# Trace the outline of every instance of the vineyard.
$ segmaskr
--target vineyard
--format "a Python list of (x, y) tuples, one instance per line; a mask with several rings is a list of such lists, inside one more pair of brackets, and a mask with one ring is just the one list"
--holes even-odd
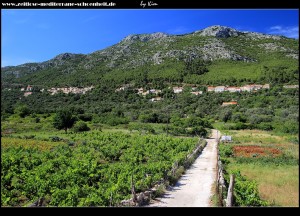
[(2, 166), (1, 181), (1, 206), (27, 206), (39, 198), (43, 197), (47, 206), (112, 206), (117, 205), (123, 200), (131, 197), (131, 177), (134, 181), (136, 192), (143, 191), (151, 187), (162, 179), (167, 179), (171, 177), (171, 170), (174, 163), (182, 165), (190, 153), (200, 144), (197, 138), (178, 138), (162, 135), (146, 135), (115, 133), (108, 133), (95, 131), (69, 135), (72, 141), (64, 142), (43, 141), (31, 139), (25, 140), (7, 137), (1, 137), (1, 162)]

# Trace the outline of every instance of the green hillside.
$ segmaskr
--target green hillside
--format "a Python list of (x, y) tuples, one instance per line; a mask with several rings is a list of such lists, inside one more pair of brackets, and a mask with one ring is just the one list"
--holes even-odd
[(298, 79), (298, 69), (299, 41), (295, 39), (249, 32), (240, 32), (232, 28), (220, 26), (213, 26), (203, 30), (184, 35), (169, 35), (161, 33), (134, 35), (129, 35), (117, 44), (102, 50), (86, 55), (65, 53), (59, 55), (48, 61), (40, 63), (30, 63), (12, 67), (1, 68), (1, 78), (3, 83), (15, 83), (51, 86), (80, 86), (95, 85), (107, 81), (117, 85), (127, 82), (137, 83), (162, 81), (207, 84), (219, 84), (235, 82), (266, 82), (264, 74), (267, 70), (283, 70), (287, 73), (295, 73), (284, 82), (296, 83)]

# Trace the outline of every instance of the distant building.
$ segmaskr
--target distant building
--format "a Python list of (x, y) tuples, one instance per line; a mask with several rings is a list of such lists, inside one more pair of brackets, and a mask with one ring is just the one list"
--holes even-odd
[(196, 92), (191, 92), (191, 94), (193, 94), (197, 96), (198, 95), (200, 95), (204, 92), (200, 91), (194, 91)]
[(144, 92), (142, 92), (142, 95), (144, 96), (148, 95), (150, 91), (148, 90)]
[(232, 93), (235, 92), (240, 92), (241, 91), (240, 87), (234, 87), (230, 86), (229, 88), (228, 86), (226, 90)]
[(294, 89), (299, 88), (299, 85), (284, 85), (283, 88)]
[[(246, 85), (242, 87), (241, 88), (242, 91), (246, 91), (250, 92), (252, 91), (256, 91), (264, 87), (263, 86), (263, 85), (256, 84), (252, 84), (250, 85)], [(267, 88), (269, 87), (267, 83), (265, 86)]]
[(162, 90), (157, 90), (156, 89), (155, 94), (158, 94), (162, 92)]
[(232, 137), (230, 136), (224, 135), (226, 136), (221, 136), (221, 140), (219, 141), (224, 142), (231, 142), (232, 141)]
[(249, 92), (253, 90), (253, 86), (251, 85), (244, 85), (246, 86), (242, 86), (241, 89), (243, 91), (248, 91)]
[(270, 85), (268, 84), (266, 84), (261, 87), (264, 89), (270, 89)]
[(216, 88), (212, 86), (208, 86), (207, 89), (208, 92), (213, 92), (215, 89)]
[(161, 100), (163, 99), (160, 97), (156, 97), (149, 100), (152, 102), (162, 101)]
[(239, 104), (236, 102), (236, 101), (233, 101), (229, 102), (224, 102), (223, 101), (222, 106), (237, 105)]
[(32, 92), (25, 92), (24, 95), (26, 97), (32, 94)]
[(26, 91), (27, 91), (31, 92), (33, 89), (33, 87), (29, 85), (28, 85), (26, 89)]
[(236, 92), (241, 92), (241, 88), (240, 87), (236, 87)]
[(173, 92), (176, 93), (181, 93), (183, 91), (183, 87), (173, 87)]
[(161, 90), (151, 89), (148, 91), (153, 94), (156, 94), (161, 93)]
[(145, 91), (143, 90), (145, 89), (141, 88), (136, 89), (138, 90), (138, 94), (141, 94)]
[(226, 88), (225, 86), (216, 86), (214, 90), (216, 92), (224, 92)]
[(116, 89), (115, 92), (124, 91), (126, 87), (122, 86), (122, 87)]
[(128, 88), (133, 86), (130, 84), (125, 84), (115, 90), (115, 92), (123, 91)]

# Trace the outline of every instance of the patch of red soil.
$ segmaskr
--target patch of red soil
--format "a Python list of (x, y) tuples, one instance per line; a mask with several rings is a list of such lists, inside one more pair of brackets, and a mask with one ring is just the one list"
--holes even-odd
[(283, 153), (278, 149), (269, 147), (264, 147), (252, 145), (250, 146), (235, 146), (233, 147), (234, 155), (237, 157), (255, 157), (270, 156), (274, 157), (278, 156)]

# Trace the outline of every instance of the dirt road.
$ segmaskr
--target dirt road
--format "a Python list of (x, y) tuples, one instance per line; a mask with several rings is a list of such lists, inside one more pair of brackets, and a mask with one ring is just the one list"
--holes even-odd
[(217, 135), (220, 136), (220, 132), (216, 130), (213, 130), (211, 139), (207, 139), (207, 145), (204, 149), (200, 156), (197, 158), (193, 164), (179, 180), (176, 185), (167, 191), (162, 198), (157, 198), (153, 203), (148, 206), (152, 207), (210, 207), (210, 198), (214, 192), (213, 185), (216, 181), (217, 163), (217, 143), (216, 141)]

